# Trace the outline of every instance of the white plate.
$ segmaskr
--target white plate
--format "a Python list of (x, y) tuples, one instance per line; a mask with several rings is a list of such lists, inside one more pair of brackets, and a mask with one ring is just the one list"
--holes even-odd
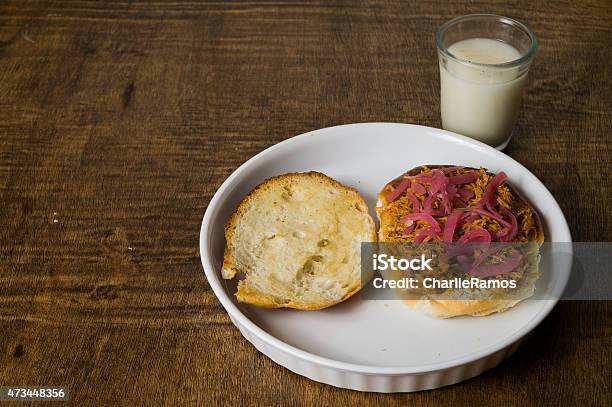
[[(227, 284), (220, 277), (224, 240), (223, 224), (243, 197), (254, 187), (268, 177), (289, 172), (317, 170), (358, 189), (368, 202), (372, 216), (377, 191), (389, 181), (410, 168), (423, 164), (452, 164), (487, 168), (495, 172), (505, 171), (510, 181), (536, 209), (541, 216), (548, 241), (571, 242), (571, 236), (563, 214), (549, 191), (531, 172), (506, 155), (480, 142), (442, 130), (414, 125), (382, 123), (365, 123), (326, 128), (294, 137), (269, 148), (243, 164), (224, 182), (212, 199), (204, 216), (200, 237), (200, 249), (203, 266), (209, 283), (236, 326), (255, 347), (278, 363), (301, 375), (336, 386), (366, 391), (388, 392), (413, 391), (436, 388), (470, 378), (497, 364), (516, 349), (521, 340), (550, 312), (557, 301), (551, 300), (525, 301), (507, 312), (486, 317), (463, 317), (444, 320), (420, 315), (400, 301), (384, 301), (362, 300), (359, 295), (339, 305), (320, 311), (268, 310), (237, 303), (234, 297), (235, 283)], [(553, 284), (562, 290), (569, 276), (569, 269), (555, 270)]]

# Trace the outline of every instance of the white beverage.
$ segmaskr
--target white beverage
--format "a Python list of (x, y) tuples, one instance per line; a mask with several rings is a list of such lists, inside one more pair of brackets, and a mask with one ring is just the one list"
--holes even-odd
[[(441, 90), (441, 110), (442, 124), (444, 129), (474, 138), (496, 147), (503, 148), (511, 135), (518, 115), (523, 89), (527, 76), (525, 71), (519, 77), (519, 68), (515, 66), (508, 68), (491, 67), (463, 64), (448, 58), (440, 66)], [(460, 41), (447, 48), (450, 53), (460, 59), (482, 64), (498, 64), (518, 60), (521, 56), (519, 51), (507, 43), (487, 38), (473, 38)]]

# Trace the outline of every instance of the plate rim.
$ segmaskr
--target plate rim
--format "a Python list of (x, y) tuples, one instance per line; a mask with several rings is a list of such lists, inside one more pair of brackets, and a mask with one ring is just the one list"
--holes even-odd
[[(559, 299), (539, 300), (547, 302), (522, 328), (498, 343), (451, 360), (416, 366), (384, 366), (360, 364), (341, 361), (315, 354), (286, 343), (258, 326), (252, 321), (237, 307), (223, 288), (217, 272), (208, 254), (210, 243), (209, 235), (212, 227), (212, 220), (218, 211), (218, 203), (231, 184), (252, 165), (266, 155), (278, 149), (301, 141), (305, 138), (320, 137), (330, 137), (326, 132), (339, 129), (360, 126), (394, 126), (415, 128), (436, 133), (436, 136), (444, 138), (451, 137), (452, 141), (470, 145), (480, 150), (484, 150), (503, 160), (509, 160), (532, 176), (548, 194), (548, 199), (554, 204), (561, 215), (562, 229), (561, 234), (565, 234), (567, 243), (572, 241), (571, 234), (564, 214), (555, 198), (545, 185), (527, 168), (511, 157), (481, 142), (459, 134), (436, 128), (415, 124), (388, 122), (361, 122), (327, 127), (310, 131), (288, 138), (261, 151), (246, 161), (233, 171), (219, 187), (209, 202), (205, 211), (200, 230), (199, 242), (200, 256), (206, 278), (214, 293), (232, 320), (236, 318), (241, 326), (247, 329), (268, 345), (284, 353), (318, 365), (337, 370), (368, 375), (389, 375), (393, 376), (428, 373), (445, 370), (468, 364), (494, 354), (520, 340), (536, 328), (552, 310)], [(571, 269), (562, 285), (564, 290), (570, 275)]]

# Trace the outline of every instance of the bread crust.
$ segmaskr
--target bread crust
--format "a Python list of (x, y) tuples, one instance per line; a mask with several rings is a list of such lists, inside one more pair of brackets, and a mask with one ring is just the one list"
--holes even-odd
[[(238, 222), (245, 214), (260, 195), (264, 191), (284, 183), (300, 182), (308, 178), (347, 194), (355, 203), (355, 207), (367, 218), (370, 238), (373, 243), (377, 240), (377, 236), (375, 224), (368, 211), (368, 207), (364, 199), (355, 188), (346, 186), (322, 173), (314, 171), (301, 173), (296, 172), (275, 176), (267, 179), (258, 185), (243, 198), (235, 212), (227, 220), (224, 227), (225, 231), (226, 245), (223, 258), (222, 275), (224, 279), (232, 279), (238, 274), (245, 274), (244, 270), (240, 270), (235, 263), (235, 251), (234, 242)], [(346, 293), (340, 298), (334, 301), (302, 301), (295, 299), (285, 303), (278, 303), (272, 295), (252, 290), (241, 281), (238, 286), (236, 296), (239, 301), (267, 308), (290, 308), (304, 310), (316, 310), (331, 306), (346, 300), (358, 292), (361, 288), (361, 278), (353, 282)]]
[[(521, 299), (504, 300), (500, 299), (490, 300), (460, 300), (424, 299), (422, 300), (406, 300), (406, 302), (422, 312), (436, 317), (445, 318), (465, 315), (476, 316), (484, 316), (499, 312), (503, 312), (519, 303)], [(401, 181), (404, 173), (385, 185), (378, 194), (378, 203), (376, 207), (376, 211), (380, 224), (379, 233), (378, 237), (380, 242), (387, 242), (394, 241), (389, 239), (389, 231), (393, 228), (392, 224), (386, 223), (383, 219), (383, 214), (388, 204), (385, 191), (387, 191), (389, 186), (395, 187)], [(529, 207), (533, 211), (536, 234), (534, 241), (541, 245), (545, 238), (542, 224), (538, 215), (534, 208), (526, 202), (523, 198), (508, 182), (503, 183), (520, 203)], [(528, 282), (523, 296), (527, 299), (530, 291), (535, 287), (535, 280)], [(417, 166), (406, 173), (409, 175), (416, 175), (420, 173), (425, 166)], [(427, 165), (426, 167), (430, 169), (446, 169), (455, 166), (449, 165)], [(466, 170), (478, 170), (477, 168), (467, 167), (462, 167)]]

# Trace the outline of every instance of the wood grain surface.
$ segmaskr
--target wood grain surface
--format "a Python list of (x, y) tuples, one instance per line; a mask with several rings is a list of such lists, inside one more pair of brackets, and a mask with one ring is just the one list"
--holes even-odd
[(515, 136), (506, 152), (537, 175), (560, 202), (576, 241), (611, 240), (611, 203), (612, 5), (609, 1), (399, 2), (330, 2), (62, 1), (2, 0), (0, 12), (0, 385), (69, 385), (73, 405), (147, 404), (339, 405), (479, 405), (610, 405), (612, 330), (610, 302), (561, 302), (514, 356), (476, 379), (435, 391), (393, 395), (358, 393), (312, 382), (274, 364), (242, 338), (215, 297), (203, 275), (198, 252), (198, 236), (201, 218), (214, 191), (235, 168), (258, 152), (288, 137), (318, 128), (345, 123), (373, 121), (406, 122), (440, 127), (438, 70), (433, 35), (437, 26), (455, 16), (475, 12), (493, 12), (521, 19), (535, 31), (540, 41)]

